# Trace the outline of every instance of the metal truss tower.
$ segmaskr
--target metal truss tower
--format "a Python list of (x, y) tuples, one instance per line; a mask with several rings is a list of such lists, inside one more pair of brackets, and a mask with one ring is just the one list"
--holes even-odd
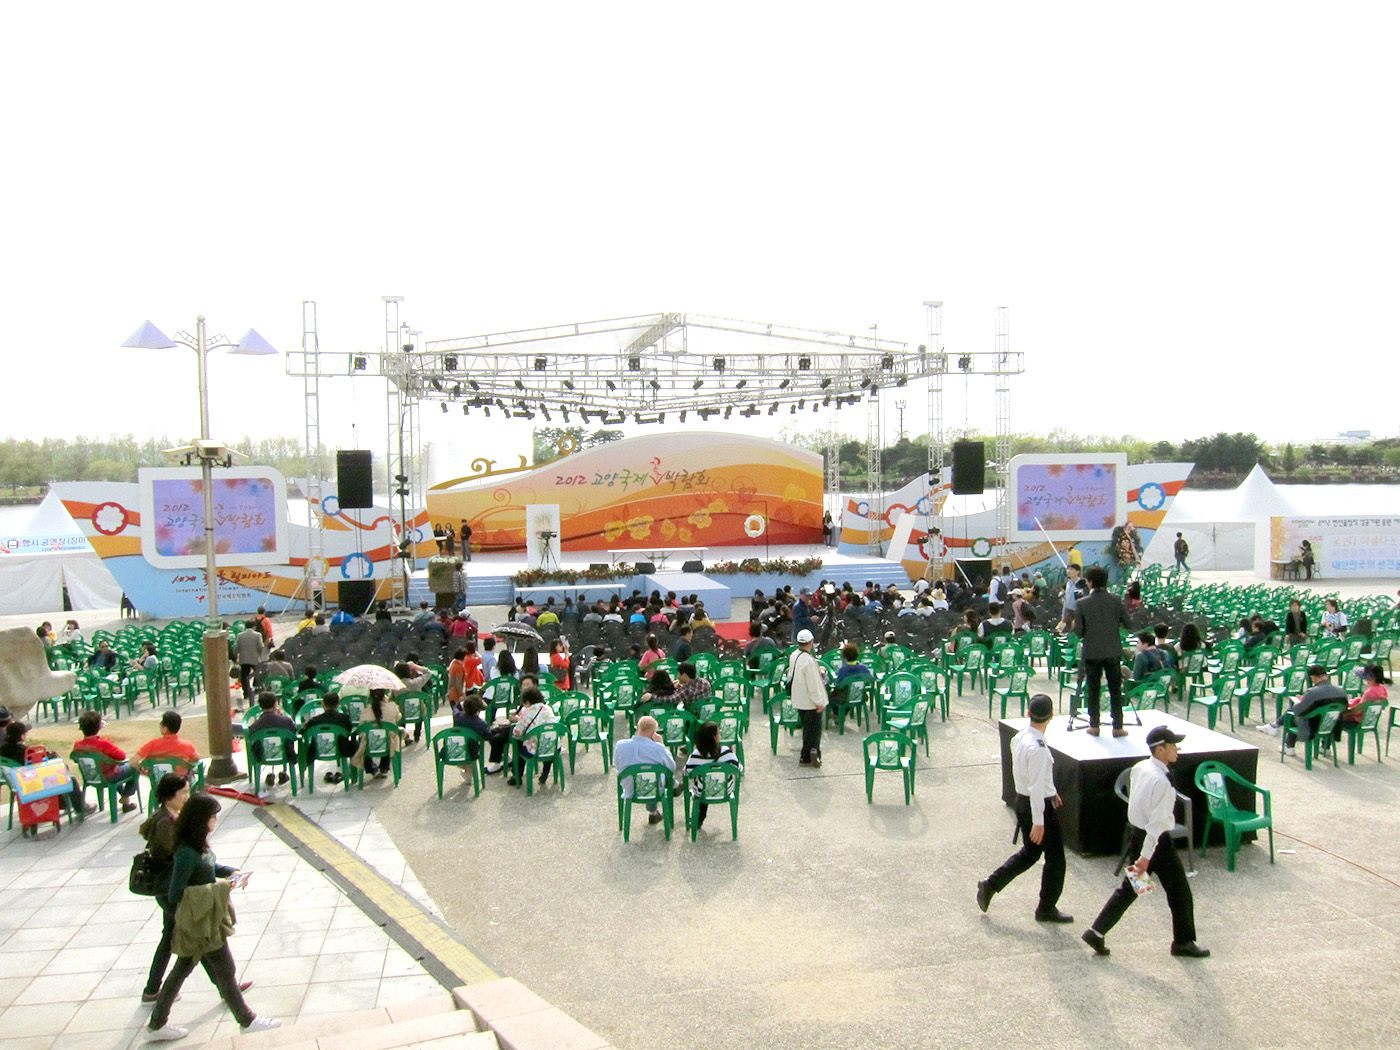
[[(998, 494), (996, 519), (997, 543), (1006, 543), (1010, 534), (1011, 504), (1009, 493), (1009, 461), (1011, 457), (1011, 418), (1010, 397), (1013, 363), (1010, 351), (1009, 307), (996, 307), (993, 351), (996, 383), (995, 409), (996, 417), (995, 451)], [(1021, 371), (1018, 364), (1013, 371)]]
[(840, 456), (840, 444), (837, 432), (837, 418), (838, 404), (834, 402), (828, 406), (828, 440), (826, 452), (826, 494), (833, 507), (833, 524), (835, 545), (839, 545), (844, 516), (844, 508), (841, 496)]
[(942, 301), (926, 301), (927, 337), (925, 370), (929, 377), (928, 398), (928, 483), (926, 531), (930, 538), (928, 542), (928, 560), (924, 579), (938, 580), (943, 578), (943, 545), (941, 536), (934, 536), (935, 527), (941, 531), (942, 521), (941, 509), (937, 503), (937, 490), (942, 478), (945, 454), (945, 441), (943, 427), (943, 377), (947, 370), (947, 357), (942, 344)]
[(320, 510), (322, 495), (321, 431), (319, 417), (319, 394), (320, 360), (315, 301), (302, 301), (303, 323), (302, 347), (305, 427), (305, 490), (303, 494), (307, 502), (308, 546), (306, 566), (302, 585), (309, 609), (323, 604), (320, 594), (326, 566), (324, 555), (324, 536)]

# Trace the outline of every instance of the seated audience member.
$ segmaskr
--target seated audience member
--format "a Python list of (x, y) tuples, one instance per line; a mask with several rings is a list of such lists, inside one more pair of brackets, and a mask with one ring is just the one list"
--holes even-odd
[[(356, 752), (352, 759), (352, 763), (369, 775), (379, 779), (386, 778), (391, 768), (392, 754), (401, 750), (402, 741), (399, 734), (389, 733), (390, 754), (377, 759), (365, 755), (368, 739), (368, 734), (359, 733)], [(375, 722), (401, 723), (402, 717), (398, 705), (389, 697), (387, 689), (371, 689), (370, 702), (364, 706), (361, 713), (360, 726)]]
[(1134, 660), (1132, 676), (1135, 681), (1140, 681), (1148, 675), (1165, 668), (1165, 662), (1161, 652), (1156, 646), (1155, 631), (1143, 631), (1137, 635), (1137, 652)]
[(1170, 640), (1170, 626), (1162, 622), (1154, 626), (1155, 645), (1162, 657), (1165, 669), (1176, 670), (1176, 655)]
[[(125, 752), (110, 741), (98, 735), (104, 723), (98, 712), (85, 711), (78, 720), (82, 737), (73, 745), (73, 751), (93, 752), (98, 755), (101, 772), (104, 779), (110, 781), (126, 777), (131, 771), (131, 767), (127, 762)], [(118, 789), (122, 799), (121, 806), (123, 812), (132, 812), (138, 807), (131, 797), (137, 790), (137, 782), (133, 779), (122, 784)]]
[(872, 675), (870, 669), (859, 661), (860, 653), (856, 643), (847, 641), (841, 649), (842, 665), (838, 668), (832, 684), (833, 689), (844, 689), (844, 683), (853, 676), (864, 675)]
[(287, 659), (285, 650), (279, 648), (273, 652), (269, 661), (262, 667), (262, 681), (274, 677), (283, 678), (291, 681), (296, 678), (293, 666)]
[(1183, 658), (1192, 652), (1206, 648), (1198, 627), (1194, 622), (1188, 622), (1182, 628), (1181, 635), (1176, 647), (1178, 657)]
[(330, 626), (323, 614), (318, 613), (314, 618), (314, 625), (311, 629), (312, 635), (324, 635), (330, 633)]
[(538, 629), (550, 625), (557, 625), (561, 621), (558, 613), (553, 606), (553, 598), (551, 597), (543, 610), (541, 610), (536, 618), (535, 625)]
[[(27, 742), (28, 726), (21, 722), (11, 721), (4, 727), (4, 742), (0, 746), (0, 757), (21, 766), (32, 765), (46, 760), (60, 757), (57, 753)], [(79, 812), (85, 815), (96, 811), (96, 806), (90, 805), (83, 807), (81, 801), (83, 790), (81, 779), (73, 778), (69, 793), (61, 797), (61, 803), (70, 813)]]
[(648, 681), (646, 689), (641, 698), (641, 703), (662, 703), (674, 706), (676, 702), (675, 697), (676, 688), (674, 683), (667, 672), (662, 669), (655, 669)]
[(142, 642), (140, 654), (130, 660), (129, 665), (133, 671), (155, 671), (159, 669), (160, 663), (156, 647), (152, 642)]
[[(719, 742), (719, 728), (716, 722), (706, 722), (697, 730), (694, 750), (690, 754), (684, 767), (687, 774), (698, 767), (715, 762), (733, 764), (742, 771), (742, 766), (732, 749), (727, 745), (721, 746)], [(708, 803), (696, 801), (696, 827), (702, 827), (707, 815)], [(698, 778), (690, 782), (691, 795), (698, 799), (702, 793), (702, 784)]]
[(495, 652), (496, 640), (492, 637), (486, 637), (481, 644), (481, 671), (483, 684), (497, 676), (497, 656)]
[(1287, 644), (1291, 646), (1306, 642), (1308, 637), (1308, 619), (1301, 607), (1301, 602), (1297, 599), (1292, 599), (1289, 604), (1289, 610), (1286, 615), (1284, 628)]
[[(536, 687), (526, 687), (522, 684), (520, 695), (522, 705), (513, 717), (515, 723), (511, 733), (516, 742), (516, 759), (514, 772), (507, 782), (512, 786), (517, 786), (523, 779), (526, 760), (533, 753), (524, 742), (525, 735), (536, 727), (553, 723), (556, 719), (553, 710)], [(539, 785), (546, 785), (551, 765), (545, 765), (539, 777)]]
[(692, 707), (698, 702), (713, 695), (712, 683), (708, 679), (699, 676), (695, 665), (689, 662), (683, 662), (677, 666), (677, 674), (679, 681), (670, 697), (670, 702), (687, 709)]
[(73, 619), (69, 619), (60, 635), (61, 641), (65, 643), (80, 643), (84, 641), (84, 635), (77, 621)]
[[(264, 689), (257, 694), (257, 701), (262, 713), (246, 728), (248, 736), (267, 729), (284, 729), (296, 735), (298, 731), (294, 720), (280, 709), (279, 699), (275, 693)], [(287, 772), (283, 771), (276, 774), (268, 773), (264, 783), (269, 787), (288, 782), (289, 778)], [(296, 746), (290, 745), (288, 757), (294, 759), (296, 755)]]
[(702, 602), (695, 603), (695, 610), (689, 623), (694, 630), (698, 630), (704, 628), (714, 629), (714, 622), (708, 615)]
[(646, 648), (639, 660), (639, 668), (645, 677), (649, 676), (647, 670), (654, 661), (666, 658), (666, 651), (661, 647), (657, 634), (648, 634), (646, 641)]
[(296, 689), (297, 693), (303, 693), (320, 689), (321, 687), (318, 677), (318, 669), (313, 665), (308, 665), (304, 672), (303, 678), (297, 682)]
[[(1310, 717), (1310, 713), (1320, 706), (1340, 701), (1345, 702), (1348, 698), (1345, 691), (1332, 683), (1326, 668), (1321, 665), (1311, 665), (1308, 670), (1311, 687), (1286, 710), (1294, 715), (1294, 726), (1285, 737), (1285, 749), (1287, 754), (1294, 755), (1295, 743), (1306, 743), (1318, 728), (1319, 717)], [(1282, 725), (1281, 721), (1261, 724), (1258, 730), (1276, 736)]]
[[(489, 776), (500, 771), (506, 744), (512, 734), (512, 726), (508, 721), (494, 726), (488, 725), (481, 716), (485, 709), (485, 705), (480, 696), (474, 692), (466, 695), (461, 703), (452, 707), (454, 727), (472, 729), (488, 743), (488, 753), (486, 757), (485, 771)], [(468, 756), (474, 760), (478, 755), (478, 745), (473, 741), (468, 744)]]
[[(303, 726), (303, 731), (321, 725), (337, 725), (351, 735), (339, 738), (337, 742), (341, 757), (346, 758), (353, 756), (357, 748), (357, 742), (353, 735), (354, 727), (348, 715), (340, 709), (340, 695), (335, 692), (329, 692), (321, 700), (321, 712), (307, 719)], [(326, 783), (342, 783), (343, 777), (339, 770), (328, 770), (323, 777)]]
[(197, 763), (200, 757), (197, 749), (192, 742), (178, 735), (182, 725), (182, 716), (176, 711), (170, 710), (162, 713), (159, 735), (143, 744), (136, 752), (138, 762), (147, 758), (156, 757), (177, 758), (190, 763)]
[(988, 616), (977, 626), (977, 635), (989, 647), (993, 637), (998, 634), (1011, 634), (1013, 625), (1001, 615), (1002, 606), (999, 602), (991, 601), (987, 606)]
[[(1390, 683), (1379, 663), (1371, 663), (1360, 668), (1357, 672), (1358, 679), (1365, 683), (1365, 689), (1359, 697), (1349, 699), (1348, 706), (1341, 719), (1341, 723), (1358, 724), (1362, 722), (1364, 715), (1364, 709), (1367, 705), (1375, 703), (1388, 703), (1388, 692), (1387, 687)], [(1337, 737), (1340, 738), (1340, 724)]]
[[(675, 769), (675, 759), (660, 738), (659, 725), (654, 717), (646, 715), (638, 719), (636, 731), (632, 737), (622, 740), (615, 746), (614, 765), (621, 778), (621, 790), (624, 798), (631, 798), (635, 792), (633, 779), (625, 776), (626, 770), (633, 766), (647, 764), (661, 764), (674, 773)], [(654, 825), (665, 819), (655, 803), (647, 803), (648, 823)]]

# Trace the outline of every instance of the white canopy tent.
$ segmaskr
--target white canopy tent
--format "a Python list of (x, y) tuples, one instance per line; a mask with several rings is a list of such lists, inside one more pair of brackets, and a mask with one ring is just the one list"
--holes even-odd
[[(1185, 489), (1178, 494), (1144, 554), (1144, 563), (1174, 565), (1173, 548), (1177, 532), (1181, 532), (1190, 549), (1186, 564), (1194, 570), (1253, 570), (1255, 561), (1255, 525), (1274, 515), (1294, 515), (1310, 512), (1301, 509), (1256, 465), (1243, 482), (1234, 490), (1199, 490)], [(1290, 490), (1309, 488), (1325, 489), (1325, 486), (1288, 486)]]
[(19, 535), (0, 537), (0, 614), (52, 613), (63, 609), (63, 591), (66, 586), (72, 609), (115, 608), (120, 604), (122, 589), (55, 494), (50, 492)]

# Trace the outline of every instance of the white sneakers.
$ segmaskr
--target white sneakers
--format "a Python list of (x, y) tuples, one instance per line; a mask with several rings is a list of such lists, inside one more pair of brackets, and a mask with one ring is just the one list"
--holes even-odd
[(1280, 731), (1278, 727), (1268, 723), (1263, 723), (1256, 727), (1260, 732), (1268, 734), (1268, 735), (1277, 736)]
[(274, 1029), (281, 1026), (281, 1020), (279, 1019), (260, 1016), (255, 1016), (255, 1018), (246, 1025), (242, 1027), (242, 1031), (246, 1033)]
[(182, 1027), (171, 1024), (167, 1024), (159, 1029), (147, 1029), (145, 1035), (146, 1041), (155, 1042), (173, 1041), (185, 1038), (188, 1034), (188, 1030)]

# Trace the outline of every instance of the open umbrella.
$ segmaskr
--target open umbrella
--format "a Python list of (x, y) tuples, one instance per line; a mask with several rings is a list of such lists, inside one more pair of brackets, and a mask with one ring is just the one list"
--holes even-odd
[(508, 622), (496, 626), (492, 630), (493, 635), (508, 642), (532, 642), (544, 646), (544, 640), (537, 630), (529, 625), (512, 622)]
[(377, 665), (361, 664), (341, 672), (335, 678), (336, 684), (340, 687), (342, 695), (367, 695), (371, 689), (386, 689), (396, 693), (402, 691), (407, 687), (392, 671)]

